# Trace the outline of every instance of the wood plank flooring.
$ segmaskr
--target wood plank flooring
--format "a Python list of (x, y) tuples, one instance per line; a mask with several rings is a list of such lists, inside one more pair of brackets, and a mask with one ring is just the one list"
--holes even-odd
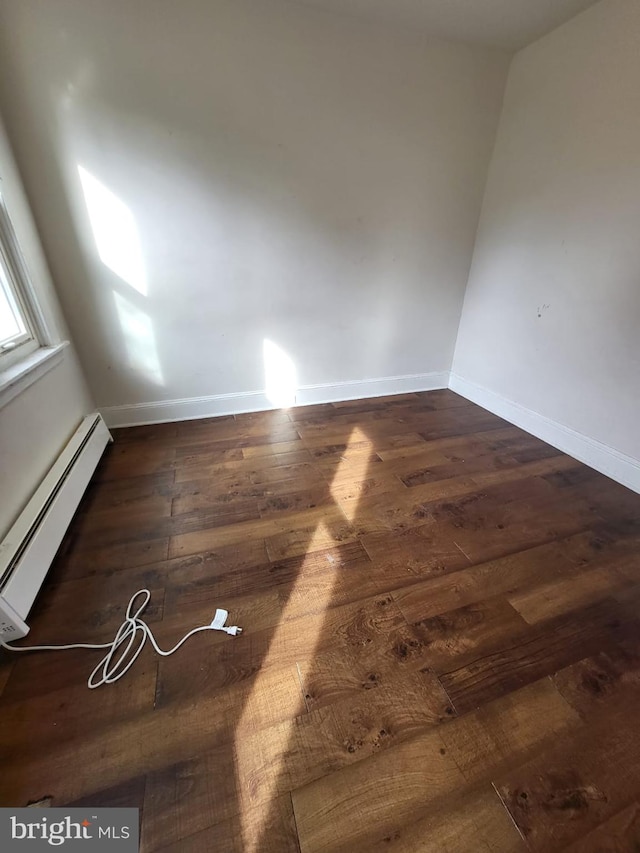
[(199, 634), (172, 657), (158, 659), (148, 648), (122, 682), (90, 692), (85, 685), (97, 655), (88, 651), (0, 655), (0, 741), (3, 759), (0, 804), (18, 806), (50, 797), (52, 804), (131, 805), (141, 809), (141, 850), (145, 853), (324, 853), (444, 851), (638, 851), (640, 845), (640, 497), (447, 390), (394, 397), (121, 430), (101, 462), (31, 615), (29, 643), (111, 640), (133, 591), (145, 586), (153, 593), (146, 617), (164, 648), (225, 606), (243, 635)]

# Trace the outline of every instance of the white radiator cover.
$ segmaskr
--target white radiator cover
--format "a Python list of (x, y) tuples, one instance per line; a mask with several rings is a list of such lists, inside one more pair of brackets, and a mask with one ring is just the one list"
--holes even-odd
[(29, 629), (25, 621), (89, 481), (111, 436), (101, 416), (95, 413), (84, 419), (5, 538), (0, 545), (0, 637), (7, 642), (25, 635)]

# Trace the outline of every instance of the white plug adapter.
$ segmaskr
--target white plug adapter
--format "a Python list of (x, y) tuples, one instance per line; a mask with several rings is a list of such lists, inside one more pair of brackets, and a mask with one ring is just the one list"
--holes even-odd
[(0, 596), (0, 640), (3, 642), (10, 642), (22, 638), (28, 634), (29, 628), (23, 620), (2, 596)]

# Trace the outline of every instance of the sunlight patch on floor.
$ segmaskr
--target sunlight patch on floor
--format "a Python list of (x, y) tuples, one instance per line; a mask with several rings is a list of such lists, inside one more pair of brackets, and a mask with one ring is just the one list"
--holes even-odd
[[(252, 702), (248, 701), (237, 725), (235, 735), (235, 765), (240, 795), (243, 848), (246, 853), (259, 853), (263, 834), (276, 797), (280, 795), (279, 783), (282, 761), (275, 761), (268, 774), (266, 783), (261, 779), (261, 788), (257, 803), (250, 808), (252, 773), (256, 760), (251, 744), (255, 735), (251, 710)], [(279, 623), (271, 639), (270, 647), (261, 664), (263, 670), (279, 665), (279, 651), (290, 630), (285, 624), (298, 617), (302, 597), (309, 595), (310, 589), (304, 589), (310, 578), (305, 578), (305, 559), (285, 605)], [(316, 617), (305, 620), (303, 616), (299, 621), (304, 632), (304, 652), (296, 663), (300, 679), (302, 691), (322, 633), (324, 620)], [(324, 583), (313, 585), (313, 613), (322, 615), (331, 605), (336, 579), (341, 567), (334, 564), (331, 556), (327, 555), (327, 575)], [(290, 748), (295, 721), (291, 719), (288, 723), (269, 728), (269, 755), (283, 756)], [(307, 555), (327, 548), (327, 540), (331, 539), (331, 531), (324, 522), (320, 522), (310, 539), (307, 549)], [(359, 458), (350, 475), (356, 479), (366, 479), (370, 452)], [(349, 447), (359, 446), (368, 437), (356, 426), (350, 436)], [(357, 501), (353, 501), (348, 518), (352, 522), (357, 509)], [(261, 676), (257, 675), (251, 695), (259, 689)], [(340, 472), (343, 461), (335, 474)]]
[(351, 433), (347, 447), (341, 458), (339, 465), (332, 480), (331, 493), (334, 499), (340, 506), (348, 521), (353, 522), (359, 503), (358, 499), (345, 500), (344, 482), (348, 480), (351, 494), (358, 495), (367, 476), (373, 451), (372, 444), (363, 431), (357, 425)]

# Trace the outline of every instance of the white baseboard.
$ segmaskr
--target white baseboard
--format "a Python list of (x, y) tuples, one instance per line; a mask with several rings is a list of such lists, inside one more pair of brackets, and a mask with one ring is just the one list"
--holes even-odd
[[(186, 420), (275, 409), (263, 391), (227, 394), (203, 397), (169, 400), (99, 408), (101, 414), (109, 427), (121, 427)], [(449, 383), (449, 371), (441, 371), (424, 374), (303, 386), (296, 393), (296, 406), (300, 406), (398, 394), (447, 388)]]
[(564, 425), (559, 423), (455, 374), (451, 372), (449, 387), (455, 392), (530, 433), (636, 492), (640, 493), (640, 461)]

